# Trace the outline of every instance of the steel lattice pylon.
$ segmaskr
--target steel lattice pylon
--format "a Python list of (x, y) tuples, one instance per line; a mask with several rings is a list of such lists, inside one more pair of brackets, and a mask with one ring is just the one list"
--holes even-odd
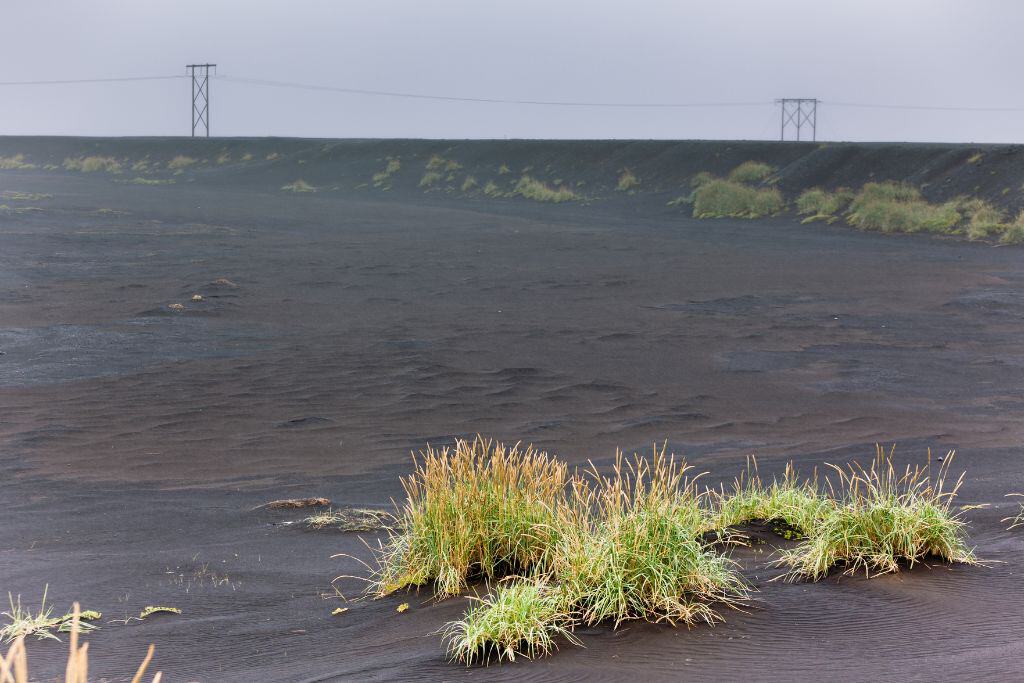
[(795, 134), (795, 140), (800, 141), (802, 129), (810, 128), (811, 140), (816, 140), (816, 129), (818, 100), (814, 98), (784, 98), (776, 101), (780, 104), (781, 119), (780, 132), (780, 140), (786, 141), (787, 130), (791, 135)]
[(192, 64), (186, 66), (192, 81), (192, 124), (191, 135), (195, 138), (197, 128), (203, 128), (205, 132), (205, 137), (209, 137), (210, 109), (209, 103), (210, 85), (210, 68), (216, 69), (216, 64)]

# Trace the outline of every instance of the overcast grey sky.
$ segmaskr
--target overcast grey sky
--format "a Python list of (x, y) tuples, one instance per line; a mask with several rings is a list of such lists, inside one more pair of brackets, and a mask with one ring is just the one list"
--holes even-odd
[[(244, 0), (3, 0), (4, 39), (0, 43), (0, 81), (42, 80), (183, 74), (186, 62), (216, 61), (221, 75), (378, 90), (499, 99), (622, 102), (764, 102), (754, 107), (674, 109), (621, 109), (427, 101), (272, 88), (219, 79), (212, 82), (212, 134), (347, 137), (735, 138), (772, 139), (778, 136), (777, 97), (820, 97), (818, 139), (1024, 142), (1024, 112), (971, 112), (854, 108), (829, 103), (903, 104), (933, 106), (1024, 107), (1024, 2), (1017, 0), (627, 0)], [(0, 87), (0, 134), (178, 135), (189, 134), (189, 80)]]

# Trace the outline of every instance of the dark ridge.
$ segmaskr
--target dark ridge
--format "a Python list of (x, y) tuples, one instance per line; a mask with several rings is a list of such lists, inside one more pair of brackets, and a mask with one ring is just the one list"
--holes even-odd
[[(1014, 213), (1024, 206), (1024, 146), (932, 143), (833, 143), (744, 141), (432, 140), (384, 139), (170, 138), (1, 137), (0, 158), (24, 154), (24, 162), (37, 167), (23, 171), (73, 173), (63, 168), (65, 159), (98, 156), (115, 158), (122, 166), (120, 173), (92, 172), (124, 183), (141, 179), (274, 191), (301, 178), (322, 193), (376, 197), (427, 197), (460, 200), (490, 198), (483, 189), (491, 181), (506, 196), (524, 174), (554, 187), (564, 185), (588, 203), (613, 202), (664, 207), (667, 200), (690, 193), (690, 180), (701, 171), (723, 176), (745, 160), (766, 162), (778, 170), (772, 180), (790, 200), (809, 187), (858, 187), (869, 181), (902, 180), (920, 187), (927, 200), (940, 201), (963, 195), (978, 196)], [(441, 158), (437, 182), (423, 185), (428, 163), (434, 156)], [(640, 182), (626, 192), (617, 189), (619, 178), (628, 169)], [(196, 161), (180, 168), (167, 167), (179, 155)], [(381, 177), (390, 159), (398, 160), (401, 168)], [(148, 161), (148, 167), (132, 170), (133, 163)], [(462, 189), (469, 176), (476, 182), (471, 188)]]

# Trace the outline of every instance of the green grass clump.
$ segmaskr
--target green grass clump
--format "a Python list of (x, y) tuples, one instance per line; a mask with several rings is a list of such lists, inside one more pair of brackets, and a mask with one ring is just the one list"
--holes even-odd
[(831, 192), (818, 188), (812, 188), (801, 193), (796, 202), (797, 214), (808, 216), (802, 222), (807, 223), (817, 220), (823, 220), (832, 224), (837, 218), (839, 213), (844, 210), (853, 198), (855, 194), (850, 190), (843, 187)]
[(198, 159), (183, 155), (177, 155), (167, 163), (167, 168), (171, 170), (182, 170), (187, 167), (197, 163)]
[(383, 170), (373, 174), (372, 179), (374, 187), (386, 189), (390, 189), (391, 185), (391, 177), (401, 169), (401, 163), (399, 159), (388, 157), (386, 166)]
[(122, 169), (121, 163), (117, 160), (111, 157), (93, 156), (75, 158), (69, 157), (64, 159), (63, 166), (66, 170), (85, 172), (94, 172), (103, 171), (111, 173), (120, 173)]
[(282, 186), (280, 190), (295, 193), (309, 193), (316, 192), (317, 188), (308, 183), (302, 179), (298, 179), (293, 182)]
[(448, 623), (444, 629), (451, 658), (462, 661), (468, 665), (493, 659), (514, 661), (518, 655), (530, 658), (546, 655), (557, 649), (557, 638), (562, 637), (574, 644), (580, 644), (572, 633), (573, 619), (567, 614), (564, 597), (559, 589), (539, 580), (522, 580), (512, 583), (500, 585), (494, 593), (479, 600), (479, 604), (469, 609), (462, 620)]
[(381, 597), (406, 586), (419, 586), (434, 580), (439, 597), (453, 596), (466, 588), (468, 576), (477, 574), (492, 578), (513, 573), (535, 571), (546, 564), (557, 537), (556, 506), (566, 482), (567, 466), (532, 447), (510, 446), (478, 437), (474, 441), (458, 440), (453, 448), (432, 449), (422, 452), (414, 473), (402, 481), (408, 499), (398, 515), (397, 526), (381, 550), (378, 570), (370, 589)]
[(1024, 209), (1018, 213), (1015, 220), (1006, 226), (1004, 231), (999, 241), (1004, 244), (1024, 244)]
[(963, 201), (960, 205), (960, 210), (967, 218), (967, 223), (965, 231), (968, 238), (974, 240), (983, 239), (1003, 232), (1006, 228), (1005, 222), (1006, 216), (1004, 212), (984, 200), (975, 198)]
[(795, 548), (783, 552), (778, 563), (790, 567), (789, 578), (817, 580), (827, 575), (834, 567), (842, 566), (848, 575), (863, 570), (866, 575), (899, 571), (901, 561), (911, 566), (929, 556), (935, 556), (947, 561), (973, 564), (977, 562), (972, 550), (966, 546), (965, 524), (951, 506), (963, 477), (948, 491), (944, 491), (944, 483), (953, 454), (948, 454), (934, 479), (930, 476), (929, 467), (909, 469), (899, 475), (892, 464), (892, 455), (878, 446), (876, 458), (869, 469), (853, 464), (845, 468), (833, 467), (839, 479), (834, 507), (812, 526), (807, 538)]
[(729, 180), (714, 179), (705, 183), (697, 188), (694, 193), (694, 205), (693, 214), (695, 218), (737, 217), (742, 218), (759, 218), (779, 213), (785, 207), (781, 193), (776, 188), (757, 189)]
[(887, 233), (902, 232), (931, 232), (950, 233), (961, 219), (957, 201), (937, 205), (931, 204), (924, 200), (917, 189), (909, 185), (887, 181), (882, 183), (866, 183), (851, 203), (847, 220), (849, 224), (867, 230), (875, 230)]
[(736, 605), (747, 591), (732, 562), (700, 537), (708, 522), (707, 514), (686, 463), (677, 463), (656, 450), (653, 459), (637, 458), (627, 463), (618, 457), (611, 477), (600, 478), (596, 487), (577, 479), (560, 521), (561, 537), (552, 562), (552, 575), (580, 623), (591, 625), (606, 621), (619, 625), (623, 620), (638, 619), (675, 624), (714, 623), (722, 619), (715, 604)]
[(742, 163), (731, 171), (728, 176), (728, 180), (738, 183), (748, 184), (759, 183), (764, 181), (769, 178), (774, 171), (773, 167), (765, 163), (753, 161), (747, 161)]
[(473, 190), (477, 185), (476, 179), (471, 175), (465, 176), (465, 178), (461, 186), (461, 191), (465, 193)]
[(20, 153), (7, 157), (0, 157), (0, 170), (30, 170), (36, 168), (36, 165), (25, 161), (25, 155)]
[(733, 563), (702, 538), (710, 519), (704, 504), (707, 493), (699, 493), (685, 463), (675, 461), (656, 448), (652, 459), (637, 457), (628, 461), (618, 454), (611, 476), (602, 477), (593, 467), (587, 477), (572, 477), (568, 493), (558, 499), (547, 562), (537, 563), (529, 579), (500, 589), (445, 629), (452, 657), (470, 663), (493, 655), (512, 660), (518, 653), (530, 657), (552, 651), (555, 637), (562, 635), (575, 642), (571, 631), (577, 626), (611, 622), (616, 626), (629, 619), (674, 623), (720, 622), (719, 605), (737, 606), (748, 592)]
[(618, 180), (616, 191), (628, 192), (632, 191), (641, 184), (640, 180), (635, 176), (629, 168), (623, 170)]
[(554, 188), (541, 181), (535, 179), (526, 174), (519, 179), (511, 194), (516, 195), (539, 202), (552, 202), (557, 203), (576, 200), (578, 196), (569, 187), (564, 185)]
[(20, 594), (16, 600), (9, 592), (9, 611), (0, 613), (9, 622), (0, 628), (0, 642), (9, 643), (20, 637), (27, 636), (33, 636), (39, 639), (59, 639), (51, 630), (60, 623), (60, 619), (52, 616), (54, 606), (46, 604), (47, 586), (44, 590), (39, 610), (35, 612), (29, 608), (22, 606)]
[(712, 181), (716, 180), (715, 176), (709, 172), (705, 171), (700, 171), (690, 179), (690, 186), (695, 189), (700, 187)]
[(491, 197), (499, 197), (504, 195), (504, 194), (496, 183), (492, 181), (488, 181), (483, 188), (483, 192), (486, 196)]
[(434, 170), (428, 170), (423, 176), (419, 182), (419, 186), (425, 188), (431, 188), (443, 179), (444, 175), (442, 172)]
[(767, 486), (763, 483), (757, 471), (756, 460), (752, 460), (753, 466), (735, 480), (732, 491), (721, 490), (712, 494), (716, 502), (711, 527), (716, 530), (722, 530), (739, 525), (757, 521), (780, 524), (802, 536), (807, 536), (830, 508), (830, 500), (820, 494), (814, 480), (800, 482), (790, 462), (782, 479), (775, 479)]

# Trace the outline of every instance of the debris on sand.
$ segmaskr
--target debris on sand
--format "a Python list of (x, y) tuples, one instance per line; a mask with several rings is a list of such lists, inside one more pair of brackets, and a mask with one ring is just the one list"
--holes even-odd
[(154, 614), (161, 613), (180, 614), (183, 612), (179, 608), (167, 606), (146, 606), (140, 613), (139, 619), (144, 619)]
[(230, 289), (235, 289), (239, 288), (239, 285), (232, 281), (226, 278), (218, 278), (212, 281), (210, 285), (214, 287), (218, 287)]
[(400, 604), (396, 609), (396, 612), (401, 613), (402, 613), (408, 610), (410, 606), (408, 602)]
[(309, 507), (328, 506), (331, 504), (330, 499), (322, 497), (311, 497), (307, 498), (285, 499), (274, 500), (256, 508), (263, 507), (270, 509), (292, 509)]
[(333, 616), (337, 616), (349, 611), (349, 608), (341, 607), (334, 609), (331, 614)]
[(168, 308), (175, 311), (182, 311), (186, 308), (183, 304), (179, 303), (173, 303), (168, 305)]
[(191, 301), (196, 302), (200, 302), (204, 300), (204, 297), (200, 294), (195, 294), (191, 296)]
[(330, 527), (346, 532), (375, 531), (387, 528), (390, 521), (394, 519), (393, 515), (384, 511), (371, 509), (352, 508), (343, 510), (328, 510), (306, 518), (304, 521), (309, 528), (318, 530)]

